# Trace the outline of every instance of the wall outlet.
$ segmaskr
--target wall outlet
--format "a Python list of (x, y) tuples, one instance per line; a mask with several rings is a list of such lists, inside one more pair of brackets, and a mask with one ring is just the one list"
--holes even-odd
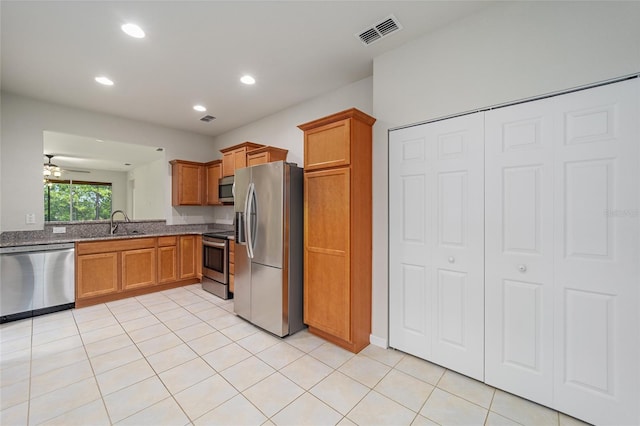
[(35, 214), (33, 213), (27, 213), (25, 216), (25, 223), (28, 224), (35, 224), (36, 222)]
[(66, 233), (66, 227), (54, 227), (53, 226), (52, 231), (54, 234), (59, 234)]

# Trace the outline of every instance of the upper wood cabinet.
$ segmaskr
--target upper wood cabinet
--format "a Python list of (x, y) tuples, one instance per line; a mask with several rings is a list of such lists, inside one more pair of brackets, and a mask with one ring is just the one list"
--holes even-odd
[(247, 153), (247, 167), (259, 164), (262, 164), (277, 161), (285, 161), (287, 156), (288, 150), (283, 149), (271, 146), (266, 146), (252, 150)]
[(205, 164), (205, 189), (206, 187), (205, 195), (205, 205), (218, 205), (222, 204), (219, 200), (218, 185), (219, 181), (222, 177), (222, 160), (215, 160)]
[(368, 345), (371, 328), (372, 225), (372, 127), (375, 119), (356, 109), (351, 109), (298, 126), (304, 133), (304, 320), (311, 332), (353, 352), (358, 352)]
[(243, 143), (220, 150), (223, 155), (222, 168), (223, 177), (235, 175), (235, 170), (238, 169), (247, 167), (247, 152), (257, 148), (263, 147), (263, 145), (247, 141)]
[(173, 160), (169, 162), (172, 166), (172, 206), (195, 205), (203, 205), (205, 184), (204, 181), (204, 164), (202, 163), (180, 160)]
[(371, 144), (371, 127), (375, 121), (375, 119), (356, 109), (350, 109), (298, 126), (304, 133), (304, 171), (351, 165), (353, 158), (354, 153), (364, 150), (361, 144)]

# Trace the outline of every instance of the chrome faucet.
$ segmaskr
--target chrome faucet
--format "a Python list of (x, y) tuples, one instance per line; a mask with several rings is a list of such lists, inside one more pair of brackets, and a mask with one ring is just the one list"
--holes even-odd
[(113, 235), (116, 231), (118, 227), (118, 223), (117, 222), (114, 226), (114, 217), (116, 213), (120, 213), (124, 216), (125, 222), (130, 222), (130, 220), (127, 215), (123, 210), (116, 210), (112, 212), (110, 222), (110, 234)]

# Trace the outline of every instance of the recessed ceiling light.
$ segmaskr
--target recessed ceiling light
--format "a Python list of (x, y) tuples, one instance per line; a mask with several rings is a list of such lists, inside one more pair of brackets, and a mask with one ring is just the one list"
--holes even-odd
[(111, 86), (114, 85), (114, 82), (108, 78), (104, 76), (97, 76), (99, 77), (95, 77), (95, 81), (103, 85)]
[(144, 38), (145, 34), (143, 30), (137, 25), (132, 23), (128, 23), (121, 26), (121, 29), (128, 35), (135, 38)]
[(196, 105), (192, 107), (194, 108), (193, 109), (199, 112), (205, 112), (206, 110), (206, 108), (204, 106), (200, 105)]
[(247, 85), (251, 85), (255, 84), (256, 80), (251, 76), (249, 75), (245, 75), (241, 77), (240, 81), (245, 84)]

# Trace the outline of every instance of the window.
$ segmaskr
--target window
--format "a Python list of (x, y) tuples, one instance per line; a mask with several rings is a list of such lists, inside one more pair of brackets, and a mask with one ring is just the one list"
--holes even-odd
[(109, 219), (111, 214), (112, 206), (112, 183), (107, 183), (76, 181), (62, 181), (50, 180), (44, 187), (44, 207), (45, 221), (85, 221)]

